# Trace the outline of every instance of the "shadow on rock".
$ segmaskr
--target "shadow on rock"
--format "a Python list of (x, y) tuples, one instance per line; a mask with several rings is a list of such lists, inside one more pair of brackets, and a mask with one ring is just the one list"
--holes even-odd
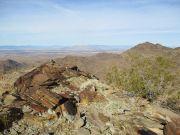
[(8, 110), (1, 112), (0, 113), (0, 132), (2, 132), (6, 129), (9, 129), (12, 125), (12, 123), (19, 120), (23, 118), (23, 113), (21, 109), (17, 108), (9, 108)]
[(144, 128), (143, 128), (139, 130), (138, 129), (138, 133), (141, 135), (157, 135), (157, 134), (153, 132), (148, 129)]

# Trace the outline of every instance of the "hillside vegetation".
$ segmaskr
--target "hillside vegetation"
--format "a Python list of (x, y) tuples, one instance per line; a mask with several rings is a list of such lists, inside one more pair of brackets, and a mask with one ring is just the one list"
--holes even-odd
[(129, 92), (134, 96), (139, 96), (145, 98), (150, 101), (161, 101), (163, 105), (172, 109), (177, 112), (179, 112), (180, 111), (179, 106), (180, 97), (179, 84), (179, 76), (178, 63), (173, 60), (172, 58), (164, 56), (156, 56), (146, 57), (142, 55), (138, 55), (137, 53), (130, 53), (126, 56), (126, 60), (127, 60), (129, 64), (126, 68), (122, 68), (115, 66), (111, 67), (106, 76), (106, 79), (107, 83), (119, 88), (119, 89), (124, 90)]
[(168, 88), (168, 86), (171, 86), (174, 78), (174, 75), (170, 72), (170, 68), (175, 64), (171, 61), (165, 58), (158, 56), (160, 57), (150, 58), (146, 58), (138, 56), (134, 57), (130, 56), (131, 66), (126, 68), (122, 69), (115, 67), (113, 67), (107, 75), (107, 79), (108, 83), (112, 84), (115, 86), (134, 93), (135, 94), (148, 98), (150, 100), (157, 98), (157, 96), (163, 92), (163, 90)]

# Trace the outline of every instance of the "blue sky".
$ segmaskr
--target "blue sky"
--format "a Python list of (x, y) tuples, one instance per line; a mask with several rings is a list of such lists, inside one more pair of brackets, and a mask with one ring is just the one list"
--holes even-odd
[(156, 43), (161, 43), (165, 45), (175, 47), (180, 46), (180, 0), (0, 0), (0, 45), (88, 45), (92, 44), (115, 45), (134, 45), (143, 42), (148, 41)]

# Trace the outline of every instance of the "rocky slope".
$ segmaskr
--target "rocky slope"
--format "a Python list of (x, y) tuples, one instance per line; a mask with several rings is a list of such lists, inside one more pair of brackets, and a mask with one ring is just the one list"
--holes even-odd
[[(180, 131), (179, 119), (180, 120), (179, 115), (174, 113), (155, 104), (150, 103), (144, 99), (133, 97), (128, 93), (124, 91), (120, 91), (105, 84), (100, 82), (94, 75), (79, 70), (77, 66), (69, 67), (60, 66), (53, 61), (50, 63), (44, 64), (37, 68), (20, 77), (16, 81), (14, 84), (15, 91), (11, 93), (6, 92), (2, 94), (0, 108), (0, 134), (10, 134), (14, 135), (22, 134), (26, 135), (31, 134), (68, 135), (128, 135), (179, 135)], [(8, 105), (5, 101), (10, 98)]]

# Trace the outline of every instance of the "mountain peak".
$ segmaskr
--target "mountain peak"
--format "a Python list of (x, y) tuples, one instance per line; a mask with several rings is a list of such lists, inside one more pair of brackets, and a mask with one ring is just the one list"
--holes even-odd
[(164, 46), (158, 43), (144, 42), (145, 43), (141, 43), (132, 48), (132, 49), (145, 50), (156, 50), (159, 49), (157, 50), (162, 49), (171, 49), (169, 48)]

